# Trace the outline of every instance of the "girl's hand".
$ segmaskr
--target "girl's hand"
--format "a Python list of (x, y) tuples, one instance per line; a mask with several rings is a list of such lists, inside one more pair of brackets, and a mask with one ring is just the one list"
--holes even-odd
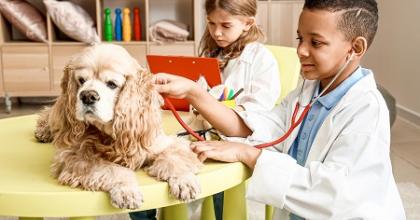
[(167, 95), (172, 98), (182, 99), (188, 97), (195, 87), (197, 87), (196, 83), (186, 78), (178, 76), (165, 73), (158, 73), (153, 76), (153, 82), (155, 85), (155, 87), (159, 93)]
[(228, 162), (242, 162), (246, 164), (249, 168), (254, 168), (256, 161), (260, 154), (261, 150), (253, 147), (246, 144), (233, 142), (219, 141), (205, 141), (203, 142), (195, 142), (191, 143), (191, 147), (194, 152), (198, 154), (198, 158), (202, 161), (206, 160), (208, 158), (221, 161)]

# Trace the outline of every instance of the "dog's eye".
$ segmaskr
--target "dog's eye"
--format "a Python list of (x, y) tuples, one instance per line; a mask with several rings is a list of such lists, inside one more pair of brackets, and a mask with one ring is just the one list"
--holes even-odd
[(117, 87), (117, 85), (112, 81), (108, 81), (107, 84), (108, 87), (112, 89), (118, 88)]
[(80, 85), (83, 85), (85, 83), (85, 79), (83, 78), (79, 78), (78, 81)]

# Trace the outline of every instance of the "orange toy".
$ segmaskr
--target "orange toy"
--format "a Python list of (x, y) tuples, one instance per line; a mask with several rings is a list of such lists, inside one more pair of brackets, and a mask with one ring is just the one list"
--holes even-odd
[(131, 31), (130, 14), (130, 9), (128, 8), (124, 8), (123, 15), (123, 40), (127, 42), (130, 41), (131, 41)]

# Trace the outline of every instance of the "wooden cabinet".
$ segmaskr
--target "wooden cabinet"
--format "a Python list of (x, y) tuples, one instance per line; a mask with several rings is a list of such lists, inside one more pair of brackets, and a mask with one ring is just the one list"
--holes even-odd
[[(90, 45), (73, 40), (60, 31), (50, 18), (42, 1), (28, 0), (28, 2), (37, 8), (45, 15), (47, 25), (48, 43), (31, 42), (0, 15), (0, 56), (3, 63), (0, 67), (0, 96), (5, 96), (5, 91), (10, 96), (43, 96), (58, 95), (60, 91), (60, 83), (64, 66), (69, 60), (71, 56), (81, 51)], [(82, 7), (92, 18), (95, 23), (95, 28), (100, 38), (104, 42), (103, 34), (104, 12), (105, 8), (110, 8), (112, 12), (112, 20), (114, 24), (116, 8), (129, 8), (131, 12), (131, 22), (132, 22), (134, 6), (140, 9), (141, 30), (142, 36), (140, 41), (134, 41), (133, 37), (131, 42), (115, 41), (109, 42), (123, 46), (141, 65), (146, 66), (146, 54), (151, 53), (157, 54), (186, 55), (192, 56), (196, 54), (196, 45), (195, 32), (196, 26), (194, 20), (196, 4), (202, 4), (200, 0), (83, 0), (69, 0)], [(179, 21), (186, 24), (190, 33), (187, 41), (167, 44), (158, 44), (150, 41), (148, 25), (163, 19), (170, 19)]]
[(50, 90), (49, 58), (48, 51), (48, 46), (44, 45), (34, 46), (8, 45), (2, 47), (2, 56), (3, 66), (2, 64), (3, 72), (4, 90), (8, 92), (12, 96), (20, 96), (41, 94), (44, 92), (48, 93)]
[[(104, 40), (103, 36), (104, 10), (109, 7), (112, 11), (112, 19), (113, 23), (115, 9), (129, 7), (132, 13), (134, 7), (139, 7), (140, 11), (142, 37), (140, 41), (132, 41), (128, 42), (116, 41), (111, 42), (125, 47), (132, 56), (143, 66), (147, 66), (146, 54), (177, 55), (192, 56), (197, 55), (199, 43), (206, 26), (206, 18), (204, 6), (205, 0), (82, 0), (67, 0), (79, 5), (91, 16), (100, 39)], [(89, 45), (71, 39), (58, 29), (47, 13), (43, 1), (33, 0), (27, 0), (44, 14), (47, 22), (48, 41), (44, 43), (33, 42), (27, 39), (20, 33), (7, 21), (0, 15), (0, 96), (5, 96), (6, 92), (9, 96), (45, 96), (58, 95), (60, 91), (60, 83), (64, 67), (72, 55), (79, 52)], [(295, 36), (299, 14), (303, 4), (303, 0), (292, 0), (288, 1), (280, 0), (259, 0), (258, 4), (257, 23), (263, 30), (266, 35), (268, 44), (291, 46), (296, 46)], [(169, 19), (179, 21), (187, 25), (190, 33), (187, 41), (165, 44), (159, 44), (151, 41), (149, 37), (149, 25), (164, 19)]]
[(179, 42), (181, 43), (177, 43), (169, 45), (162, 45), (154, 44), (150, 45), (149, 50), (149, 54), (169, 55), (183, 55), (187, 56), (195, 53), (195, 47), (194, 42), (187, 42), (183, 43)]

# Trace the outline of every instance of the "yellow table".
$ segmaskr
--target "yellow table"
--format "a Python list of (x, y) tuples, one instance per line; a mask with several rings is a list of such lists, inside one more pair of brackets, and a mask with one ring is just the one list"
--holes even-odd
[[(60, 185), (50, 175), (49, 168), (54, 150), (52, 144), (41, 144), (36, 141), (33, 134), (37, 115), (24, 116), (0, 120), (0, 216), (39, 217), (68, 217), (80, 219), (87, 219), (93, 216), (121, 213), (132, 211), (113, 208), (107, 193), (86, 191), (76, 188)], [(198, 175), (202, 189), (201, 198), (226, 190), (225, 194), (224, 219), (246, 219), (246, 205), (244, 199), (239, 199), (237, 194), (243, 193), (244, 181), (250, 177), (250, 172), (242, 163), (230, 163), (208, 162)], [(145, 201), (140, 210), (167, 207), (162, 209), (164, 219), (186, 219), (185, 209), (176, 207), (183, 207), (180, 202), (169, 195), (167, 183), (157, 181), (140, 170), (137, 175)], [(178, 124), (169, 112), (164, 112), (165, 130), (169, 133), (180, 129)], [(203, 206), (208, 207), (210, 202), (205, 202)]]

